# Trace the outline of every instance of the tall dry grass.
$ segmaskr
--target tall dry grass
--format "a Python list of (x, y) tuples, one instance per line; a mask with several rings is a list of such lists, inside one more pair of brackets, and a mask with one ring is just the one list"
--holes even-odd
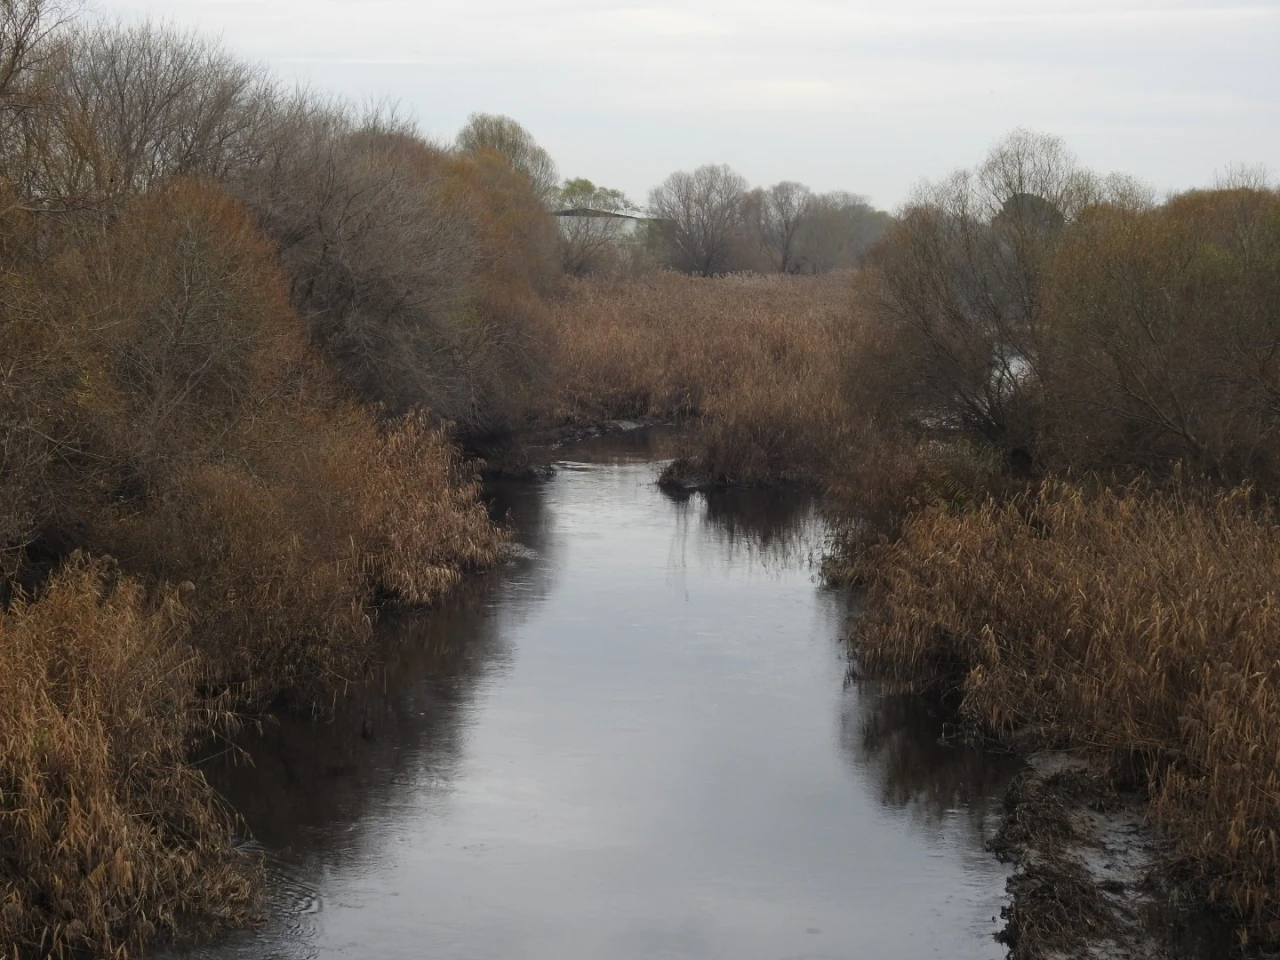
[(231, 820), (200, 773), (186, 762), (191, 739), (208, 729), (216, 705), (195, 696), (201, 659), (186, 641), (187, 614), (175, 589), (165, 588), (156, 595), (107, 560), (73, 556), (36, 601), (19, 601), (0, 615), (0, 940), (6, 956), (129, 955), (157, 931), (175, 931), (186, 912), (232, 917), (254, 908), (253, 862), (227, 849)]
[(1152, 816), (1177, 842), (1178, 851), (1215, 898), (1237, 911), (1248, 934), (1274, 940), (1280, 933), (1280, 519), (1246, 488), (1217, 493), (1179, 489), (1159, 493), (1141, 486), (1093, 491), (1052, 482), (1035, 493), (960, 510), (941, 505), (919, 511), (904, 524), (900, 541), (876, 548), (869, 611), (860, 628), (861, 660), (867, 669), (904, 687), (958, 696), (961, 714), (997, 735), (1030, 729), (1043, 741), (1139, 760), (1148, 772)]
[(744, 275), (705, 279), (662, 273), (637, 279), (613, 281), (586, 279), (572, 282), (566, 296), (549, 308), (548, 324), (557, 349), (557, 386), (549, 415), (568, 422), (616, 418), (696, 419), (691, 451), (700, 470), (724, 483), (754, 483), (815, 478), (850, 434), (858, 415), (851, 405), (844, 361), (866, 333), (849, 305), (847, 276), (796, 277)]

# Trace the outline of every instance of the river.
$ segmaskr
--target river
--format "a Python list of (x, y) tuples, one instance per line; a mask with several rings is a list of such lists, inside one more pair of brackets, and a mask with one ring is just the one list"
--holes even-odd
[(924, 706), (849, 680), (842, 633), (856, 609), (849, 593), (821, 586), (813, 564), (825, 533), (812, 501), (802, 495), (744, 491), (672, 499), (654, 485), (664, 436), (639, 432), (562, 450), (553, 480), (495, 485), (492, 507), (512, 524), (521, 547), (510, 564), (465, 586), (443, 609), (386, 622), (387, 667), (371, 688), (351, 696), (329, 721), (287, 716), (243, 740), (253, 766), (216, 757), (205, 764), (211, 779), (243, 817), (270, 870), (268, 923), (179, 953), (200, 958), (359, 957), (482, 960), (859, 958), (975, 960), (1005, 956), (994, 940), (1007, 872), (984, 848), (1013, 768), (1008, 760), (952, 743)]

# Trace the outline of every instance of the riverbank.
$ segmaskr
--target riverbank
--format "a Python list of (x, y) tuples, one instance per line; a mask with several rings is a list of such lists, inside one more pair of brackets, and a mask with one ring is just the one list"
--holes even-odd
[(1009, 948), (1010, 960), (1060, 960), (1065, 957), (1089, 960), (1217, 960), (1234, 952), (1238, 944), (1227, 922), (1180, 885), (1185, 879), (1173, 844), (1147, 818), (1149, 799), (1143, 777), (1103, 765), (1087, 754), (1041, 750), (1025, 756), (1026, 769), (1014, 781), (1006, 798), (1003, 824), (989, 848), (1016, 869), (1008, 884), (1009, 904), (1001, 911), (1006, 924), (997, 938)]
[(555, 345), (556, 380), (544, 416), (554, 423), (597, 423), (610, 420), (671, 421), (689, 425), (684, 454), (695, 472), (722, 485), (816, 484), (853, 435), (864, 414), (854, 404), (845, 373), (867, 332), (851, 307), (848, 273), (809, 277), (757, 275), (696, 278), (666, 272), (635, 279), (573, 281), (548, 305), (546, 321)]
[[(368, 670), (375, 612), (383, 604), (428, 605), (499, 559), (507, 535), (486, 513), (476, 472), (443, 426), (417, 407), (397, 416), (356, 398), (290, 306), (285, 273), (250, 213), (217, 184), (176, 181), (131, 200), (84, 235), (72, 233), (59, 254), (9, 262), (5, 279), (6, 335), (0, 343), (0, 447), (0, 829), (0, 952), (43, 956), (71, 952), (121, 956), (137, 954), (153, 936), (205, 919), (233, 923), (252, 915), (252, 866), (226, 849), (233, 818), (186, 758), (193, 742), (226, 734), (247, 716), (287, 702), (295, 710), (324, 712), (344, 687)], [(45, 230), (22, 205), (12, 205), (0, 220), (11, 239)]]
[[(1135, 810), (1169, 843), (1169, 890), (1180, 904), (1213, 903), (1230, 915), (1243, 943), (1264, 944), (1274, 937), (1276, 846), (1275, 802), (1277, 706), (1273, 693), (1277, 655), (1274, 624), (1279, 530), (1271, 507), (1245, 492), (1157, 491), (1145, 487), (1084, 489), (1066, 484), (1047, 484), (1020, 497), (959, 508), (935, 504), (908, 517), (899, 540), (870, 548), (863, 567), (870, 579), (867, 617), (858, 625), (857, 652), (864, 669), (894, 685), (946, 699), (975, 733), (1029, 748), (1068, 747), (1109, 773), (1111, 789), (1136, 791)], [(1070, 887), (1047, 885), (1046, 896)], [(1128, 771), (1128, 789), (1115, 771)]]

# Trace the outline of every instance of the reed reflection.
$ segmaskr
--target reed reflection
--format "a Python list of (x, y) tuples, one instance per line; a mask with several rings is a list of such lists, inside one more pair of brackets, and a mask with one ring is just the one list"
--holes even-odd
[(890, 807), (910, 810), (920, 821), (934, 828), (958, 815), (964, 815), (981, 833), (984, 819), (992, 811), (1021, 765), (1014, 757), (979, 749), (939, 710), (920, 697), (882, 693), (871, 680), (852, 678), (841, 706), (840, 726), (842, 746), (850, 762), (872, 773), (882, 803)]
[(513, 483), (488, 490), (491, 509), (517, 531), (517, 547), (503, 567), (462, 584), (437, 610), (383, 614), (377, 626), (379, 645), (369, 677), (348, 685), (324, 720), (288, 713), (271, 716), (239, 735), (231, 750), (220, 750), (203, 764), (206, 775), (242, 818), (249, 836), (273, 851), (287, 851), (296, 869), (309, 851), (324, 851), (331, 860), (334, 849), (356, 852), (369, 812), (394, 801), (396, 793), (444, 789), (460, 755), (467, 711), (479, 686), (508, 666), (511, 655), (510, 639), (517, 626), (552, 589), (555, 545), (545, 534), (548, 522), (540, 486)]

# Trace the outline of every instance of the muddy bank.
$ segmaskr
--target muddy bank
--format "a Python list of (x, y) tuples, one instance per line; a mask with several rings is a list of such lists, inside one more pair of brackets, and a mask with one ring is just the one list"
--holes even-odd
[(1179, 893), (1176, 863), (1170, 845), (1146, 821), (1147, 798), (1134, 776), (1068, 752), (1044, 751), (1026, 756), (1027, 767), (1009, 786), (1002, 828), (989, 846), (999, 858), (1015, 866), (1008, 884), (1009, 903), (1002, 912), (1007, 925), (997, 938), (1009, 947), (1011, 960), (1216, 960), (1232, 955), (1234, 943), (1227, 923)]

